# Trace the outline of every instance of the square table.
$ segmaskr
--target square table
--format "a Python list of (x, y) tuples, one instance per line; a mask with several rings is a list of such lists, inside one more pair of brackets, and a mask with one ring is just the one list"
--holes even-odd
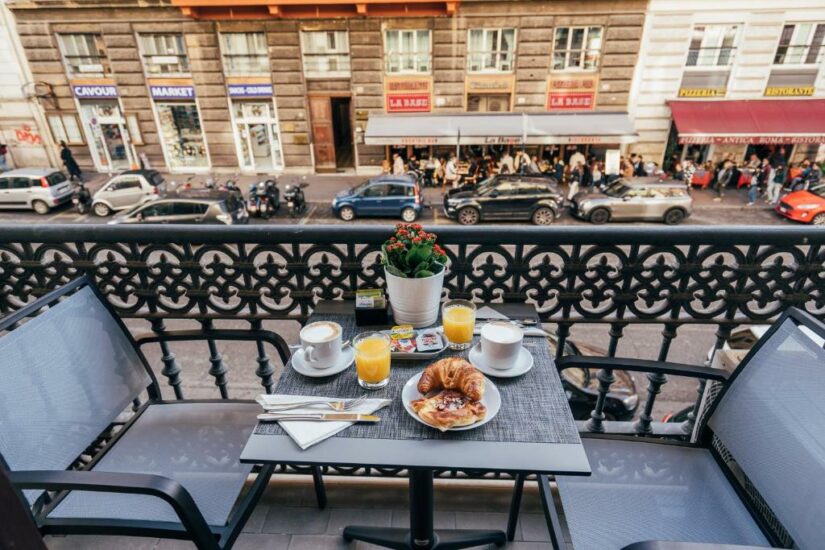
[[(500, 413), (486, 424), (474, 430), (442, 432), (421, 424), (406, 412), (400, 400), (400, 390), (405, 382), (435, 360), (413, 361), (393, 361), (390, 383), (384, 388), (370, 393), (358, 386), (354, 367), (325, 378), (307, 378), (286, 366), (274, 393), (352, 398), (368, 393), (370, 397), (392, 399), (392, 404), (376, 413), (383, 419), (377, 424), (357, 424), (305, 450), (301, 450), (278, 425), (259, 426), (250, 437), (241, 455), (241, 463), (289, 463), (307, 465), (408, 469), (410, 482), (410, 529), (348, 526), (344, 531), (345, 540), (357, 539), (391, 548), (407, 549), (462, 548), (488, 543), (503, 544), (506, 540), (504, 531), (478, 531), (452, 530), (435, 533), (433, 529), (433, 471), (454, 469), (488, 473), (589, 475), (591, 470), (548, 345), (544, 337), (525, 337), (524, 344), (534, 357), (534, 366), (528, 373), (516, 378), (491, 378), (503, 395)], [(308, 321), (330, 320), (342, 324), (344, 340), (375, 327), (356, 327), (354, 319), (354, 307), (351, 301), (320, 302)], [(525, 304), (487, 304), (512, 319), (539, 321), (535, 309)], [(439, 357), (467, 354), (448, 350)]]

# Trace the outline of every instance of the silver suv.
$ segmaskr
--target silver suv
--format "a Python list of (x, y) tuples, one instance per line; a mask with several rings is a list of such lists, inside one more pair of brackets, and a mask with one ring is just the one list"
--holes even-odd
[(92, 204), (92, 209), (97, 216), (107, 216), (113, 212), (132, 208), (136, 206), (156, 199), (163, 196), (166, 190), (165, 182), (160, 173), (154, 170), (130, 170), (113, 177), (94, 194)]
[(685, 184), (674, 180), (662, 181), (657, 178), (633, 178), (617, 180), (600, 191), (585, 191), (576, 194), (572, 200), (571, 212), (576, 216), (596, 224), (601, 224), (611, 221), (662, 221), (667, 224), (672, 225), (680, 223), (692, 213), (693, 199), (688, 193)]
[(71, 200), (73, 189), (72, 185), (61, 171), (50, 168), (29, 168), (25, 169), (16, 169), (0, 174), (0, 209), (32, 209), (37, 213), (41, 215), (47, 214), (52, 208)]

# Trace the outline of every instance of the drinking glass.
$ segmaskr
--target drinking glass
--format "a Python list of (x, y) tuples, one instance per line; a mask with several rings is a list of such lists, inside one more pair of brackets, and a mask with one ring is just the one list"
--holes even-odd
[(356, 369), (359, 385), (368, 390), (373, 390), (383, 388), (388, 384), (390, 376), (391, 350), (391, 341), (389, 335), (379, 332), (368, 332), (357, 335), (353, 342), (355, 353)]
[(476, 306), (471, 301), (459, 299), (454, 299), (444, 303), (442, 307), (442, 320), (444, 335), (449, 343), (451, 349), (456, 350), (465, 350), (470, 347), (472, 341), (475, 324)]

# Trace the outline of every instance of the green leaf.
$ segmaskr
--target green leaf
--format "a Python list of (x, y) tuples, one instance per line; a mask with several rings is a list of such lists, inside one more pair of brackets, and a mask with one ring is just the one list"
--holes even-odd
[(408, 252), (406, 256), (406, 263), (412, 267), (416, 266), (430, 259), (432, 255), (432, 245), (426, 244), (422, 244), (420, 245), (413, 245)]
[(431, 271), (426, 269), (418, 270), (415, 274), (415, 278), (424, 278), (433, 276), (435, 274)]
[(400, 269), (393, 265), (387, 264), (385, 267), (385, 271), (389, 273), (398, 277), (404, 278), (408, 278), (408, 275)]

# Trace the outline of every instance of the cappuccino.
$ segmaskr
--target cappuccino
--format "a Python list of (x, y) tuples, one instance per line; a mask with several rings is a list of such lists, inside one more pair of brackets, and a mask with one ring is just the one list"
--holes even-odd
[(490, 342), (504, 344), (510, 344), (521, 341), (523, 337), (523, 333), (520, 328), (509, 323), (501, 322), (492, 322), (483, 326), (481, 332), (481, 336)]
[(306, 363), (315, 368), (328, 368), (336, 364), (340, 356), (342, 347), (342, 328), (338, 323), (321, 321), (309, 324), (301, 330), (299, 336), (301, 341), (304, 359)]
[(518, 360), (522, 345), (523, 335), (522, 329), (507, 322), (490, 322), (482, 327), (480, 334), (480, 349), (484, 360), (491, 368), (502, 370), (513, 368)]
[(337, 323), (321, 321), (309, 324), (301, 332), (301, 339), (307, 342), (314, 343), (320, 343), (332, 340), (339, 336), (341, 332), (341, 327)]

